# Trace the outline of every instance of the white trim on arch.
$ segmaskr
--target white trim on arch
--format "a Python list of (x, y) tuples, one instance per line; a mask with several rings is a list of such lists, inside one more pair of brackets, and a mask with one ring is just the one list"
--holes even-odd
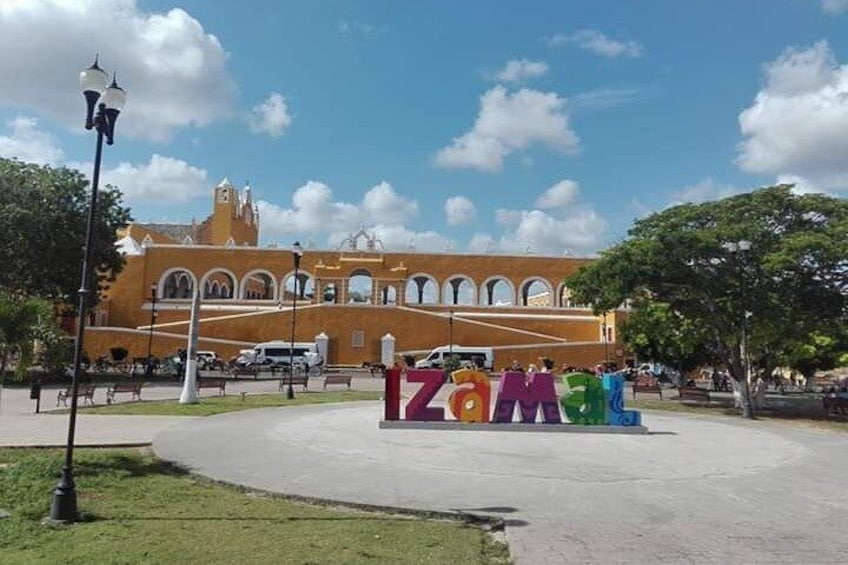
[(549, 297), (547, 305), (543, 305), (540, 307), (551, 307), (556, 303), (555, 298), (553, 295), (553, 286), (546, 278), (537, 275), (525, 278), (518, 286), (518, 306), (525, 307), (529, 307), (529, 305), (523, 303), (524, 288), (532, 283), (537, 281), (543, 284), (545, 287)]
[[(440, 290), (441, 286), (437, 278), (429, 273), (419, 272), (407, 277), (407, 281), (404, 287), (404, 302), (408, 304), (413, 304), (417, 305), (424, 304), (440, 304), (441, 300)], [(415, 297), (417, 301), (417, 284), (414, 279), (424, 277), (425, 278), (434, 285), (436, 294), (434, 302), (426, 302), (422, 300), (421, 302), (407, 300), (408, 290), (412, 284), (412, 287), (415, 291), (416, 296)], [(422, 297), (423, 295), (423, 288), (422, 290)], [(426, 283), (424, 285), (426, 288)]]
[(501, 306), (517, 306), (518, 302), (516, 298), (516, 289), (514, 284), (510, 278), (504, 275), (492, 275), (484, 280), (479, 286), (478, 298), (478, 305), (495, 307), (500, 306), (494, 303), (493, 304), (483, 303), (483, 299), (488, 300), (488, 295), (486, 292), (486, 287), (488, 283), (494, 280), (506, 282), (509, 288), (511, 297), (511, 303), (507, 305), (500, 305)]
[[(298, 269), (298, 277), (301, 278), (306, 277), (306, 281), (303, 285), (304, 294), (308, 287), (308, 283), (311, 279), (312, 285), (313, 296), (316, 288), (316, 279), (313, 273), (303, 269)], [(294, 276), (294, 269), (284, 274), (279, 282), (279, 288), (277, 294), (279, 300), (281, 301), (285, 298), (286, 286), (286, 282), (289, 278)], [(293, 287), (292, 292), (296, 292), (297, 288), (295, 284)]]
[(192, 290), (197, 287), (197, 277), (191, 270), (185, 267), (173, 267), (168, 269), (161, 275), (157, 285), (157, 299), (175, 299), (186, 300), (191, 299), (191, 296), (180, 298), (164, 297), (166, 282), (170, 276), (176, 273), (187, 273), (191, 281), (191, 286), (189, 290)]
[[(271, 272), (265, 269), (254, 269), (245, 274), (241, 281), (239, 283), (239, 287), (240, 291), (239, 296), (240, 300), (271, 300), (276, 301), (279, 295), (279, 284), (278, 282)], [(259, 275), (261, 274), (266, 276), (270, 279), (272, 287), (272, 297), (265, 299), (249, 299), (243, 296), (246, 291), (248, 280), (253, 276)]]
[(452, 292), (451, 281), (458, 279), (469, 283), (472, 291), (471, 304), (465, 304), (459, 303), (455, 305), (462, 305), (466, 306), (471, 305), (476, 305), (479, 297), (479, 290), (473, 277), (460, 273), (456, 273), (446, 277), (444, 282), (440, 290), (439, 301), (440, 304), (450, 305), (454, 305), (453, 302), (445, 301), (445, 292)]
[[(221, 267), (214, 267), (205, 273), (201, 279), (200, 284), (201, 291), (205, 291), (205, 286), (208, 279), (214, 273), (221, 272), (229, 276), (232, 284), (232, 292), (230, 298), (224, 298), (227, 300), (235, 300), (238, 295), (239, 288), (238, 283), (238, 277), (231, 270)], [(220, 299), (222, 297), (214, 297)]]

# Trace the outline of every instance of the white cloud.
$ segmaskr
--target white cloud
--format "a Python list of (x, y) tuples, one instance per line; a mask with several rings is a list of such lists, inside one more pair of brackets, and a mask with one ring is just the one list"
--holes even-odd
[(64, 151), (58, 145), (54, 136), (38, 128), (38, 122), (34, 117), (18, 116), (6, 122), (6, 125), (10, 131), (8, 136), (0, 136), (0, 156), (7, 158), (16, 158), (21, 161), (42, 164), (59, 164), (64, 158)]
[(536, 206), (541, 209), (561, 208), (574, 202), (579, 192), (578, 184), (574, 181), (566, 179), (558, 182), (547, 190), (537, 199)]
[(288, 112), (288, 107), (285, 99), (280, 93), (272, 92), (265, 101), (253, 107), (249, 119), (249, 125), (251, 130), (255, 133), (266, 133), (272, 137), (276, 138), (282, 136), (285, 130), (290, 124), (292, 119)]
[(670, 205), (674, 205), (690, 203), (697, 203), (724, 198), (740, 192), (736, 188), (731, 185), (722, 184), (709, 177), (691, 185), (687, 186), (677, 191), (673, 191), (670, 196)]
[[(208, 195), (210, 190), (206, 171), (190, 165), (184, 161), (154, 153), (147, 164), (139, 165), (123, 162), (114, 168), (102, 170), (102, 182), (115, 185), (121, 189), (128, 203), (133, 204), (144, 202), (159, 204), (184, 203)], [(85, 171), (91, 170), (91, 164), (80, 168)]]
[(659, 89), (652, 87), (641, 87), (637, 88), (603, 88), (576, 94), (569, 99), (570, 105), (574, 113), (581, 111), (600, 110), (622, 106), (633, 102), (655, 97), (661, 95)]
[[(418, 203), (398, 195), (389, 183), (383, 182), (368, 190), (359, 204), (336, 201), (331, 188), (322, 182), (310, 181), (294, 191), (290, 209), (265, 201), (258, 201), (264, 236), (281, 236), (285, 234), (296, 234), (300, 236), (328, 236), (328, 243), (337, 246), (344, 237), (358, 230), (361, 225), (370, 226), (401, 226), (418, 215)], [(399, 237), (397, 227), (391, 229), (391, 235)], [(408, 238), (402, 241), (403, 246), (408, 245)], [(393, 245), (401, 243), (392, 239)]]
[(826, 13), (834, 15), (840, 14), (848, 10), (848, 0), (821, 0), (821, 4), (822, 10)]
[(447, 199), (444, 206), (447, 224), (451, 226), (466, 225), (474, 220), (477, 212), (474, 204), (471, 200), (464, 196), (454, 196)]
[(518, 60), (514, 59), (507, 62), (505, 66), (494, 75), (494, 79), (504, 82), (509, 82), (518, 83), (522, 82), (545, 75), (549, 69), (548, 65), (543, 62), (539, 62), (522, 59)]
[(369, 190), (364, 196), (361, 207), (366, 221), (373, 221), (385, 223), (405, 223), (418, 215), (418, 203), (414, 200), (407, 200), (397, 194), (391, 184), (384, 181)]
[(779, 175), (774, 183), (779, 184), (790, 184), (794, 185), (793, 191), (798, 194), (818, 193), (827, 192), (808, 179), (795, 175)]
[(580, 48), (602, 56), (611, 58), (623, 56), (636, 59), (642, 55), (643, 48), (640, 43), (633, 41), (620, 41), (612, 39), (597, 30), (583, 29), (570, 34), (556, 34), (552, 36), (543, 38), (543, 42), (551, 47), (567, 44), (575, 44)]
[[(138, 8), (135, 0), (43, 0), (26, 2), (0, 2), (0, 52), (21, 55), (0, 57), (0, 75), (15, 78), (5, 81), (0, 93), (0, 105), (31, 109), (78, 129), (82, 124), (84, 102), (77, 90), (77, 72), (90, 64), (95, 52), (101, 53), (101, 65), (106, 71), (117, 69), (119, 82), (128, 92), (127, 104), (117, 125), (118, 137), (122, 135), (165, 141), (176, 128), (204, 125), (231, 114), (237, 89), (226, 68), (227, 54), (216, 37), (205, 32), (201, 23), (178, 7), (165, 13), (147, 13)], [(26, 46), (24, 55), (20, 46)]]
[[(535, 254), (561, 256), (567, 249), (569, 253), (587, 254), (595, 252), (601, 244), (608, 224), (588, 205), (579, 201), (579, 188), (575, 182), (567, 179), (557, 183), (545, 191), (536, 202), (548, 205), (548, 210), (533, 209), (529, 210), (500, 209), (496, 211), (496, 221), (505, 229), (495, 247), (499, 251), (511, 253), (523, 253), (529, 251)], [(487, 241), (483, 235), (474, 242), (478, 245)]]
[(821, 41), (806, 49), (789, 48), (774, 61), (765, 65), (766, 84), (757, 94), (753, 104), (739, 115), (740, 129), (745, 139), (740, 144), (736, 163), (746, 171), (779, 175), (798, 175), (826, 189), (845, 190), (848, 186), (848, 137), (845, 133), (848, 129), (848, 65), (838, 65), (826, 41)]
[(453, 139), (450, 145), (438, 151), (435, 157), (435, 165), (448, 168), (473, 168), (488, 172), (497, 172), (502, 168), (504, 159), (513, 152), (524, 149), (534, 143), (541, 143), (561, 153), (575, 153), (579, 148), (579, 137), (570, 129), (568, 117), (565, 111), (566, 100), (553, 93), (547, 93), (525, 88), (511, 94), (502, 86), (498, 85), (482, 95), (480, 101), (480, 111), (472, 129), (461, 136)]

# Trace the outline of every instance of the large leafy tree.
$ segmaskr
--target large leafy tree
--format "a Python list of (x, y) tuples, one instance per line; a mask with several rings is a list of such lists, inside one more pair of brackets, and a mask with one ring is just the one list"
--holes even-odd
[[(795, 194), (790, 185), (781, 185), (706, 203), (676, 206), (636, 222), (625, 241), (603, 252), (599, 260), (584, 268), (566, 281), (576, 301), (591, 302), (597, 311), (610, 310), (630, 299), (636, 308), (651, 301), (660, 301), (700, 329), (703, 349), (725, 361), (735, 379), (743, 380), (745, 364), (739, 347), (744, 332), (748, 338), (749, 353), (753, 359), (775, 359), (788, 348), (807, 339), (812, 333), (846, 323), (846, 297), (848, 293), (848, 201), (817, 194)], [(732, 247), (742, 240), (751, 244), (745, 251)], [(745, 413), (750, 414), (747, 401)]]
[(20, 375), (27, 369), (32, 359), (33, 347), (36, 339), (49, 344), (60, 338), (51, 303), (43, 299), (27, 297), (0, 289), (0, 397), (5, 384), (6, 368), (13, 359)]
[[(89, 199), (88, 182), (80, 172), (66, 168), (55, 168), (25, 163), (16, 160), (0, 159), (0, 283), (0, 287), (28, 295), (41, 297), (56, 303), (74, 304), (79, 285)], [(92, 288), (101, 288), (122, 269), (123, 259), (114, 246), (117, 229), (128, 224), (131, 218), (129, 209), (123, 206), (120, 191), (110, 185), (99, 189), (93, 234), (92, 263), (94, 278)]]

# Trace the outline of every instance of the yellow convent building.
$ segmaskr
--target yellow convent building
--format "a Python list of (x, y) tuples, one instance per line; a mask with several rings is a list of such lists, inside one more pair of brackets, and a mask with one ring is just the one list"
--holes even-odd
[(332, 365), (359, 365), (365, 362), (386, 362), (386, 352), (419, 356), (440, 345), (492, 346), (497, 368), (517, 360), (525, 366), (544, 356), (555, 360), (557, 365), (592, 366), (606, 358), (623, 364), (622, 351), (616, 342), (616, 313), (596, 317), (587, 306), (571, 304), (563, 279), (592, 259), (526, 255), (396, 252), (384, 251), (378, 235), (360, 229), (331, 250), (304, 249), (295, 285), (292, 250), (284, 247), (259, 246), (259, 215), (253, 204), (249, 186), (240, 191), (225, 179), (214, 190), (213, 213), (201, 224), (130, 224), (119, 236), (118, 244), (126, 258), (125, 268), (107, 290), (85, 334), (86, 352), (92, 357), (106, 354), (111, 347), (124, 346), (133, 357), (144, 357), (151, 343), (153, 356), (165, 356), (187, 346), (192, 294), (199, 287), (202, 299), (199, 328), (200, 348), (227, 358), (262, 341), (290, 340), (294, 300), (296, 315), (296, 341), (313, 341), (319, 335), (326, 345), (327, 362)]

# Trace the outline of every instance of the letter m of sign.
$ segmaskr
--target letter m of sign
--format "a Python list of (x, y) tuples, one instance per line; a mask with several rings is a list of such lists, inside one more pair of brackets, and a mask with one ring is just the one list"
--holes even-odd
[(517, 372), (505, 372), (502, 377), (499, 386), (493, 421), (495, 423), (511, 423), (516, 403), (520, 406), (521, 423), (531, 423), (535, 422), (538, 411), (542, 410), (543, 422), (551, 424), (562, 424), (552, 373), (532, 373), (525, 382), (525, 374)]

